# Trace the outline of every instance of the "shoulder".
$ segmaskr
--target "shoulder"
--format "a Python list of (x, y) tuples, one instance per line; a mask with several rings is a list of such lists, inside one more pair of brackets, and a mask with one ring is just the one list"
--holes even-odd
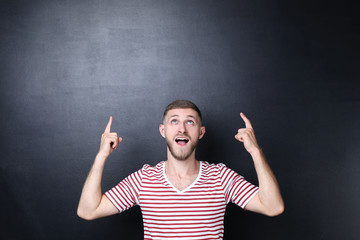
[(213, 174), (222, 175), (222, 173), (223, 171), (228, 169), (225, 164), (221, 163), (216, 163), (218, 164), (213, 163), (209, 163), (205, 161), (201, 161), (202, 166), (202, 170), (205, 174), (210, 175), (208, 174), (212, 175)]
[(238, 177), (242, 178), (243, 177), (233, 170), (227, 167), (225, 164), (221, 163), (213, 164), (215, 163), (202, 162), (203, 169), (202, 167), (202, 169), (205, 173), (206, 174), (215, 174), (223, 180), (221, 181), (232, 179), (236, 177)]
[(220, 170), (227, 168), (225, 164), (221, 163), (216, 163), (218, 164), (213, 163), (209, 163), (205, 161), (201, 161), (202, 167), (203, 169), (210, 170), (218, 170), (222, 171)]
[(143, 165), (143, 166), (140, 171), (144, 174), (149, 175), (159, 174), (163, 171), (163, 167), (164, 161), (160, 162), (154, 166), (151, 166), (148, 164)]

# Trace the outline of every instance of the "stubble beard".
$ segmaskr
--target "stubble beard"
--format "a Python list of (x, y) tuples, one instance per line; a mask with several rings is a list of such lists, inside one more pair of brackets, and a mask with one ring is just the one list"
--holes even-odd
[(166, 142), (169, 150), (171, 154), (174, 158), (178, 160), (183, 161), (189, 158), (194, 151), (198, 143), (198, 140), (194, 142), (191, 141), (187, 144), (190, 144), (189, 147), (187, 146), (183, 148), (177, 149), (174, 148), (174, 145), (177, 143), (172, 141), (173, 140), (166, 139)]

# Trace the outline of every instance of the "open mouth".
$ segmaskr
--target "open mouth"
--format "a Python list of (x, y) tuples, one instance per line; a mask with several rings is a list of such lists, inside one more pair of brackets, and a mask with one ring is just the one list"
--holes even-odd
[(175, 140), (178, 145), (185, 146), (189, 141), (189, 139), (185, 137), (177, 137)]

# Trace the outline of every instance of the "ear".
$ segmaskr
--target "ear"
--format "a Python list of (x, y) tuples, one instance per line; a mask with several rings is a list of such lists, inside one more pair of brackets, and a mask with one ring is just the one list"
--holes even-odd
[(201, 126), (200, 128), (200, 132), (199, 139), (202, 139), (205, 133), (205, 126)]
[(165, 136), (165, 129), (163, 124), (160, 124), (159, 127), (159, 131), (163, 138), (165, 138), (166, 134)]

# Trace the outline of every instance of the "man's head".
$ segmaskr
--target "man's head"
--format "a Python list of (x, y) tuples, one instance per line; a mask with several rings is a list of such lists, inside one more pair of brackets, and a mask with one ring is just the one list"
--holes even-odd
[(201, 122), (201, 113), (197, 106), (193, 103), (187, 100), (176, 100), (167, 106), (164, 112), (163, 124), (160, 124), (159, 129), (161, 134), (166, 140), (168, 148), (168, 154), (171, 154), (171, 156), (178, 160), (186, 160), (192, 157), (196, 158), (195, 157), (195, 149), (200, 138), (202, 138), (205, 133), (205, 128)]
[(175, 100), (167, 106), (164, 112), (163, 116), (163, 120), (164, 120), (169, 110), (176, 109), (185, 109), (187, 108), (192, 109), (197, 112), (198, 115), (200, 119), (200, 123), (202, 120), (202, 116), (200, 111), (198, 107), (192, 102), (188, 100)]

